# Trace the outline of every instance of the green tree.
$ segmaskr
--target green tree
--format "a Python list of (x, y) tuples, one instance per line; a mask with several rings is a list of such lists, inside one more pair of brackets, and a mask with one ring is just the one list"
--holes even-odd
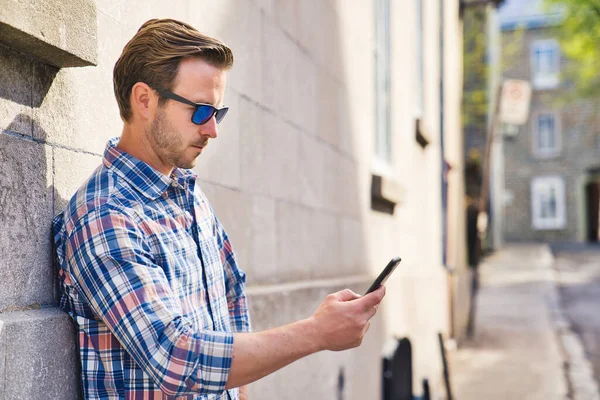
[(463, 118), (463, 123), (465, 127), (471, 125), (485, 127), (485, 123), (487, 115), (488, 95), (487, 81), (488, 77), (488, 67), (486, 63), (486, 53), (487, 49), (486, 36), (486, 12), (482, 9), (466, 9), (463, 19), (463, 47), (464, 85), (462, 110)]
[(564, 19), (561, 24), (557, 27), (562, 53), (568, 58), (569, 62), (563, 63), (564, 67), (563, 72), (565, 81), (572, 85), (574, 89), (571, 93), (571, 97), (598, 97), (600, 93), (600, 76), (598, 69), (600, 58), (600, 0), (544, 0), (548, 10), (559, 10), (563, 12)]
[[(464, 77), (462, 115), (463, 126), (467, 129), (473, 127), (481, 131), (484, 136), (487, 129), (487, 121), (488, 107), (491, 100), (488, 86), (490, 70), (487, 54), (488, 50), (487, 35), (487, 10), (482, 7), (477, 8), (468, 8), (464, 11), (463, 20), (463, 57)], [(523, 46), (524, 28), (520, 26), (502, 40), (502, 61), (501, 72), (516, 63), (517, 57)]]

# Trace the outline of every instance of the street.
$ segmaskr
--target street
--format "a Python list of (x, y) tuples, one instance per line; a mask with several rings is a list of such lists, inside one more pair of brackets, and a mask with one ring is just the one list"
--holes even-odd
[(600, 377), (600, 314), (597, 309), (600, 302), (600, 247), (594, 246), (564, 246), (553, 246), (556, 259), (555, 266), (557, 273), (557, 282), (564, 312), (572, 326), (573, 331), (577, 334), (583, 345), (586, 357), (591, 361), (596, 382)]
[(600, 375), (600, 321), (597, 304), (600, 299), (600, 251), (586, 246), (557, 246), (551, 251), (549, 246), (541, 244), (507, 245), (488, 257), (480, 267), (480, 288), (477, 299), (474, 337), (462, 342), (450, 357), (451, 377), (455, 398), (460, 400), (475, 399), (599, 399), (597, 379)]

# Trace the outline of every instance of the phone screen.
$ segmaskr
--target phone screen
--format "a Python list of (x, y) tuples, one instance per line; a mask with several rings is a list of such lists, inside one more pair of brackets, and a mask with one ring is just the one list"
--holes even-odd
[(384, 284), (392, 273), (396, 268), (401, 260), (400, 256), (392, 258), (384, 269), (375, 280), (366, 292), (365, 295), (375, 290), (380, 286)]

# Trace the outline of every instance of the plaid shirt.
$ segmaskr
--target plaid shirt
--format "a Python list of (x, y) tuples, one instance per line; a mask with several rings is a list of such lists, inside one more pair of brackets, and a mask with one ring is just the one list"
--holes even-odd
[(245, 274), (238, 269), (228, 237), (215, 216), (205, 196), (196, 183), (196, 175), (188, 170), (175, 169), (170, 178), (161, 174), (145, 163), (116, 148), (117, 139), (112, 139), (107, 146), (102, 163), (74, 195), (64, 212), (54, 218), (54, 232), (59, 268), (61, 298), (59, 306), (73, 318), (78, 332), (84, 394), (87, 399), (238, 399), (238, 389), (225, 391), (233, 349), (233, 332), (250, 331), (250, 324), (244, 291)]

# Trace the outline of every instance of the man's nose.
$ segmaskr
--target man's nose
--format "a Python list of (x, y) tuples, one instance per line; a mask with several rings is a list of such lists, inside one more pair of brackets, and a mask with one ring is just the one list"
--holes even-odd
[(209, 121), (202, 125), (200, 125), (200, 134), (204, 136), (208, 136), (211, 138), (216, 138), (218, 135), (217, 129), (217, 125), (215, 117), (213, 116)]

